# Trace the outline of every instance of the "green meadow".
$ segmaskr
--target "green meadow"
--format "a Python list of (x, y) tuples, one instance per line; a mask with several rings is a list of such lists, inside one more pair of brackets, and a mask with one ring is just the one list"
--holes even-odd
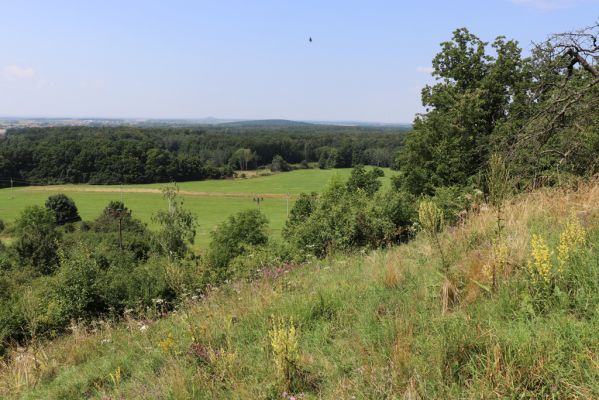
[[(196, 193), (182, 194), (186, 207), (196, 214), (199, 224), (198, 234), (196, 238), (196, 250), (200, 250), (208, 244), (210, 232), (231, 214), (241, 210), (258, 206), (253, 198), (263, 195), (278, 195), (264, 198), (259, 206), (269, 220), (271, 236), (278, 237), (287, 217), (287, 212), (293, 205), (294, 197), (303, 192), (320, 192), (335, 177), (346, 180), (352, 169), (339, 169), (329, 170), (312, 169), (300, 170), (266, 176), (260, 176), (227, 180), (215, 180), (178, 183), (181, 192), (202, 192)], [(59, 193), (65, 193), (75, 201), (83, 220), (91, 220), (97, 217), (109, 201), (122, 199), (134, 216), (154, 228), (152, 216), (155, 211), (166, 206), (161, 194), (157, 192), (132, 192), (131, 190), (158, 190), (165, 184), (141, 184), (118, 186), (67, 185), (36, 187), (22, 187), (0, 190), (0, 219), (11, 224), (25, 207), (33, 205), (43, 205), (48, 196)], [(389, 185), (392, 170), (385, 169), (384, 185)], [(104, 192), (95, 192), (91, 190), (107, 190)]]

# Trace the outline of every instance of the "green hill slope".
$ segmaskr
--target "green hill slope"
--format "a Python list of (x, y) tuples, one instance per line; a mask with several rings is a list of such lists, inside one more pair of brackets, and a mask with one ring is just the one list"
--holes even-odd
[[(228, 284), (201, 297), (189, 293), (189, 302), (175, 312), (161, 318), (160, 299), (154, 309), (116, 324), (104, 321), (87, 330), (74, 323), (72, 334), (35, 348), (16, 350), (0, 371), (0, 395), (9, 398), (40, 399), (96, 398), (101, 399), (196, 399), (311, 398), (339, 399), (526, 398), (599, 398), (599, 196), (599, 184), (589, 184), (575, 192), (545, 191), (522, 196), (505, 209), (505, 251), (501, 252), (498, 292), (491, 293), (489, 267), (499, 258), (492, 244), (494, 217), (484, 206), (461, 224), (442, 233), (442, 241), (452, 268), (447, 281), (439, 271), (438, 258), (424, 236), (389, 250), (350, 256), (335, 256), (301, 265), (262, 271), (260, 280)], [(450, 311), (442, 313), (444, 289), (455, 287), (457, 295), (446, 299)]]

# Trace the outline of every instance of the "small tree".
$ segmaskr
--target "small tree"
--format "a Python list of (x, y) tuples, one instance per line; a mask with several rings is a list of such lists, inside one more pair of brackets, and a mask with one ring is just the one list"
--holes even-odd
[(183, 208), (183, 201), (178, 196), (178, 185), (165, 186), (162, 190), (165, 199), (167, 200), (168, 206), (168, 210), (159, 210), (153, 215), (153, 220), (162, 227), (157, 234), (157, 243), (170, 260), (184, 257), (189, 250), (188, 246), (193, 245), (195, 238), (197, 225), (196, 218), (192, 213)]
[(41, 273), (46, 274), (53, 271), (57, 262), (57, 243), (60, 238), (60, 234), (55, 230), (55, 217), (52, 212), (39, 206), (31, 206), (24, 209), (16, 223), (16, 243), (15, 247), (19, 258), (22, 264), (32, 266)]
[(78, 213), (78, 210), (73, 200), (67, 196), (63, 194), (56, 194), (58, 195), (53, 195), (48, 198), (45, 203), (45, 207), (49, 210), (53, 212), (55, 217), (55, 221), (57, 225), (63, 225), (67, 223), (71, 223), (76, 222), (81, 220), (81, 219)]

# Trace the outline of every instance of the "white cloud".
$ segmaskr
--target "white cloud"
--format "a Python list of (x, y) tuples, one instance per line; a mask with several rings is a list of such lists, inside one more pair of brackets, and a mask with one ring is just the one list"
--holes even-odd
[(431, 74), (434, 70), (434, 68), (430, 67), (422, 67), (420, 66), (416, 68), (416, 71), (420, 73)]
[(578, 0), (510, 0), (513, 4), (525, 6), (536, 9), (544, 11), (549, 11), (562, 9), (569, 8), (574, 6), (581, 1)]
[(4, 67), (3, 71), (6, 78), (11, 80), (16, 79), (30, 78), (34, 76), (34, 72), (33, 68), (29, 67), (20, 67), (16, 65), (12, 64), (13, 65), (8, 65)]

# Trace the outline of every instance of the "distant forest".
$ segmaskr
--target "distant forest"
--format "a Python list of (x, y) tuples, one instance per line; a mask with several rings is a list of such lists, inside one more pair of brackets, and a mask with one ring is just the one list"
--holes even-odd
[(9, 186), (11, 179), (15, 185), (37, 184), (78, 183), (103, 184), (142, 183), (215, 179), (232, 176), (235, 170), (252, 169), (269, 166), (276, 156), (281, 156), (285, 163), (298, 164), (305, 168), (311, 162), (317, 162), (320, 168), (350, 167), (361, 164), (385, 167), (391, 166), (406, 133), (406, 128), (343, 127), (304, 124), (284, 126), (210, 126), (193, 128), (139, 127), (58, 127), (13, 129), (8, 131), (6, 137), (0, 140), (0, 186)]

